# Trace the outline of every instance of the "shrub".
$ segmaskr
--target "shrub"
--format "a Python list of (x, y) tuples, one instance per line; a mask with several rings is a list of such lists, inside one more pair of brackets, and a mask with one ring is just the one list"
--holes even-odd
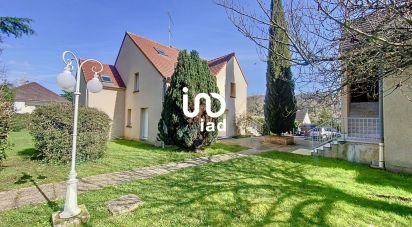
[[(198, 53), (195, 50), (188, 53), (185, 49), (184, 51), (180, 51), (177, 64), (176, 69), (171, 79), (171, 83), (167, 90), (164, 98), (163, 109), (161, 114), (161, 118), (158, 124), (158, 138), (167, 145), (175, 145), (186, 150), (196, 150), (212, 144), (216, 142), (218, 133), (215, 126), (213, 131), (201, 130), (201, 126), (202, 122), (211, 122), (215, 125), (223, 118), (213, 118), (209, 116), (203, 107), (197, 116), (193, 118), (189, 118), (184, 115), (183, 108), (183, 88), (188, 87), (188, 105), (190, 110), (194, 110), (194, 98), (196, 94), (203, 93), (219, 93), (215, 77), (211, 75), (206, 61), (199, 57)], [(220, 107), (220, 103), (215, 98), (211, 103), (211, 111), (216, 112)], [(205, 107), (205, 100), (201, 98), (200, 105)]]
[(10, 130), (11, 122), (13, 114), (13, 106), (12, 102), (14, 94), (13, 90), (6, 84), (0, 84), (0, 164), (6, 157), (6, 150), (10, 147), (10, 143), (8, 141), (8, 137)]
[(15, 113), (13, 116), (12, 121), (11, 130), (15, 132), (18, 132), (24, 129), (28, 129), (29, 125), (31, 122), (31, 115), (27, 113), (25, 114), (21, 114)]
[[(35, 147), (37, 151), (35, 157), (43, 160), (47, 162), (67, 162), (71, 160), (72, 130), (72, 105), (68, 104), (55, 104), (38, 107), (32, 114), (32, 120), (29, 128), (31, 134), (34, 138)], [(105, 113), (92, 108), (83, 107), (79, 107), (78, 127), (77, 146), (77, 152), (76, 161), (82, 161), (93, 160), (102, 157), (107, 148), (107, 144), (109, 136), (110, 124), (110, 119)]]

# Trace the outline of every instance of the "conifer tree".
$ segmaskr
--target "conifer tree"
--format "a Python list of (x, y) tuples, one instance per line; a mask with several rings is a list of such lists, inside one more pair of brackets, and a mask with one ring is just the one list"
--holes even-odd
[[(189, 111), (193, 112), (194, 106), (194, 97), (199, 93), (219, 93), (215, 78), (211, 74), (206, 61), (201, 59), (196, 51), (191, 51), (190, 54), (185, 50), (179, 52), (177, 65), (169, 86), (165, 94), (161, 118), (158, 124), (158, 138), (168, 145), (174, 145), (187, 150), (195, 150), (211, 144), (216, 141), (218, 133), (215, 126), (214, 131), (209, 132), (205, 130), (201, 131), (201, 122), (212, 122), (216, 125), (220, 118), (212, 118), (208, 116), (205, 110), (205, 100), (201, 99), (200, 112), (196, 117), (190, 118), (184, 115), (183, 108), (183, 88), (187, 86), (188, 90), (187, 94), (189, 102)], [(216, 113), (220, 107), (219, 101), (213, 98), (211, 110)]]
[(264, 114), (265, 112), (266, 130), (269, 133), (273, 133), (279, 135), (284, 132), (292, 131), (296, 114), (296, 103), (294, 93), (294, 81), (292, 80), (291, 61), (291, 54), (289, 48), (289, 42), (286, 31), (287, 25), (282, 4), (282, 0), (272, 0), (271, 5), (271, 19), (273, 22), (269, 29), (269, 46), (266, 81), (267, 79)]

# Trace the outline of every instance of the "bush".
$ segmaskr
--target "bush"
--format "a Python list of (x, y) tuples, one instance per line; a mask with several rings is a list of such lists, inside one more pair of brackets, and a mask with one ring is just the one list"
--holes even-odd
[[(72, 130), (72, 105), (68, 104), (53, 104), (36, 108), (31, 117), (32, 121), (29, 128), (31, 134), (34, 138), (35, 147), (37, 151), (35, 157), (43, 160), (47, 162), (67, 162), (71, 160)], [(92, 108), (83, 107), (79, 107), (78, 127), (77, 146), (77, 153), (76, 160), (81, 161), (94, 160), (102, 157), (107, 148), (107, 144), (109, 136), (110, 124), (110, 119), (105, 113)]]
[(10, 148), (10, 144), (8, 141), (8, 137), (10, 130), (11, 122), (13, 114), (13, 106), (12, 102), (14, 94), (13, 90), (6, 84), (0, 84), (0, 164), (6, 157), (6, 150)]
[(11, 128), (12, 131), (17, 132), (18, 132), (24, 129), (28, 129), (29, 125), (31, 122), (31, 115), (27, 113), (25, 114), (19, 114), (15, 113), (13, 116)]
[[(179, 52), (179, 55), (176, 69), (171, 79), (170, 85), (167, 90), (164, 98), (163, 107), (160, 120), (158, 124), (158, 138), (167, 145), (174, 145), (186, 150), (197, 150), (215, 143), (217, 139), (218, 132), (214, 126), (214, 131), (201, 130), (202, 119), (205, 123), (212, 122), (215, 126), (222, 118), (213, 118), (208, 115), (203, 106), (206, 104), (204, 99), (201, 99), (200, 104), (202, 107), (197, 116), (190, 118), (184, 115), (183, 106), (183, 88), (188, 87), (188, 106), (190, 110), (194, 110), (194, 105), (195, 95), (201, 93), (219, 93), (215, 77), (211, 75), (206, 61), (199, 57), (198, 53), (195, 51), (188, 52), (185, 50)], [(216, 98), (211, 103), (211, 110), (216, 113), (220, 108), (220, 103)]]

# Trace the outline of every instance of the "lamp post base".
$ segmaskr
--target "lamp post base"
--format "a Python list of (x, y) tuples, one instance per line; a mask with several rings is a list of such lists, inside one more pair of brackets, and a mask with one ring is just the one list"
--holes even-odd
[(52, 221), (53, 227), (68, 227), (81, 226), (89, 221), (90, 217), (90, 215), (88, 211), (85, 206), (86, 205), (81, 205), (79, 206), (80, 210), (80, 213), (77, 215), (73, 217), (67, 218), (61, 218), (61, 212), (56, 212), (52, 214)]
[(76, 175), (77, 175), (75, 171), (72, 171), (69, 175), (69, 180), (67, 181), (67, 185), (65, 201), (63, 212), (60, 213), (60, 218), (65, 219), (67, 219), (78, 215), (81, 211), (77, 204), (77, 186), (78, 180), (76, 179)]
[(70, 212), (65, 211), (59, 212), (59, 218), (63, 219), (67, 219), (77, 216), (82, 212), (81, 207), (80, 209), (79, 207), (75, 209), (69, 213)]

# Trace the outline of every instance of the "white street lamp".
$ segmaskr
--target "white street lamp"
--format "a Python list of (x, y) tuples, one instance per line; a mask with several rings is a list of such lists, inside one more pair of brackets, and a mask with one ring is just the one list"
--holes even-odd
[[(100, 70), (96, 71), (96, 67), (92, 66), (92, 71), (95, 73), (94, 78), (87, 83), (87, 89), (94, 93), (101, 91), (103, 87), (101, 83), (98, 78), (98, 73), (102, 72), (103, 66), (99, 61), (92, 59), (88, 59), (80, 63), (77, 57), (73, 52), (69, 51), (64, 51), (62, 55), (63, 60), (66, 65), (64, 72), (60, 73), (57, 77), (57, 83), (65, 90), (69, 91), (74, 89), (74, 104), (72, 144), (72, 148), (71, 167), (67, 183), (67, 187), (65, 201), (64, 210), (59, 214), (60, 218), (67, 219), (75, 216), (79, 214), (82, 210), (78, 207), (77, 200), (77, 185), (78, 181), (76, 178), (77, 174), (75, 170), (76, 156), (77, 132), (78, 110), (80, 91), (80, 80), (81, 70), (84, 64), (92, 61), (98, 63), (100, 66)], [(73, 62), (77, 63), (76, 80), (72, 74)], [(72, 55), (73, 58), (68, 59), (66, 56), (68, 54)]]

